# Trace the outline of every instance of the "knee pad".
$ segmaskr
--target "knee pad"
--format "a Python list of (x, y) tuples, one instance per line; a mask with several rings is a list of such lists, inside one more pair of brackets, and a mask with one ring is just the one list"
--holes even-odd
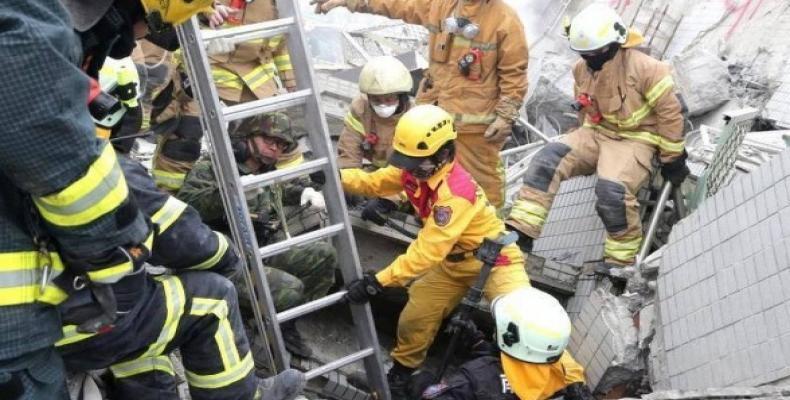
[(188, 162), (193, 162), (198, 160), (200, 156), (201, 146), (200, 142), (197, 142), (190, 140), (178, 138), (167, 141), (163, 146), (161, 152), (163, 155), (175, 161)]
[(596, 210), (604, 225), (608, 233), (612, 234), (623, 231), (627, 228), (628, 224), (626, 216), (625, 197), (625, 187), (620, 183), (599, 178), (595, 188), (595, 192), (597, 197)]
[(524, 179), (524, 183), (528, 186), (544, 192), (548, 191), (551, 182), (561, 161), (570, 152), (571, 147), (559, 142), (553, 142), (548, 144), (536, 154), (532, 161), (531, 161)]

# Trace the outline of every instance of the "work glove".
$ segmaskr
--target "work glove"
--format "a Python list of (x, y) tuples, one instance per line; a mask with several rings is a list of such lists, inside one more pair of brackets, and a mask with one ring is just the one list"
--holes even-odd
[(378, 225), (384, 225), (388, 219), (387, 214), (397, 209), (397, 204), (389, 200), (381, 198), (374, 198), (367, 201), (362, 211), (361, 216), (362, 220), (370, 221)]
[(457, 314), (451, 318), (446, 331), (451, 334), (458, 332), (459, 336), (458, 343), (462, 349), (472, 349), (483, 340), (484, 342), (484, 334), (479, 330), (474, 322), (469, 318), (463, 319)]
[(411, 377), (408, 391), (410, 395), (409, 399), (423, 399), (425, 391), (431, 386), (437, 383), (438, 378), (432, 372), (425, 370), (420, 370), (411, 375)]
[(362, 279), (355, 280), (349, 283), (346, 288), (347, 292), (344, 298), (348, 301), (355, 304), (361, 304), (367, 302), (371, 298), (376, 296), (383, 291), (383, 287), (372, 272), (369, 272), (364, 274)]
[(513, 228), (513, 231), (517, 232), (518, 237), (517, 244), (523, 253), (531, 253), (532, 251), (534, 239), (522, 232), (517, 229)]
[(210, 40), (206, 48), (207, 55), (212, 56), (229, 53), (235, 50), (235, 45), (234, 41), (228, 38), (217, 38)]
[(513, 122), (504, 118), (498, 115), (495, 120), (487, 129), (484, 134), (485, 139), (490, 142), (496, 142), (504, 140), (512, 134), (512, 128)]
[(309, 209), (315, 211), (326, 211), (326, 205), (324, 197), (321, 192), (317, 191), (311, 187), (307, 187), (302, 191), (300, 201), (300, 206), (310, 205)]
[[(315, 4), (315, 14), (326, 14), (334, 8), (339, 7), (349, 7), (349, 0), (313, 0), (309, 2), (311, 5)], [(351, 3), (356, 3), (356, 0), (351, 0)]]
[(671, 182), (674, 187), (679, 187), (690, 173), (688, 166), (686, 165), (687, 153), (684, 149), (682, 154), (674, 160), (661, 165), (661, 175), (665, 181)]
[(215, 3), (213, 7), (213, 12), (208, 15), (209, 26), (213, 29), (215, 29), (224, 24), (228, 17), (239, 12), (239, 10), (234, 8), (229, 7), (224, 5)]
[(564, 399), (571, 400), (594, 400), (595, 398), (592, 393), (589, 387), (585, 383), (581, 382), (576, 382), (567, 386), (564, 390)]

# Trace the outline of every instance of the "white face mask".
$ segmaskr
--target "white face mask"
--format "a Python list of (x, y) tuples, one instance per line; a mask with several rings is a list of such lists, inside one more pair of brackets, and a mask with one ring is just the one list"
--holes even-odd
[(374, 112), (380, 117), (384, 118), (388, 118), (395, 114), (398, 107), (398, 103), (393, 105), (372, 105)]

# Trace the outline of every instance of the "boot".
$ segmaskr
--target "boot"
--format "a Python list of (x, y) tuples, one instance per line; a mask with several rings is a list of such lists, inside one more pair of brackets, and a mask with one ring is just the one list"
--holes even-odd
[(304, 358), (308, 358), (312, 356), (312, 350), (306, 343), (297, 329), (295, 322), (289, 321), (280, 325), (282, 335), (286, 349), (294, 355)]
[(595, 398), (587, 385), (581, 382), (575, 382), (575, 383), (568, 385), (565, 389), (564, 399), (569, 400), (595, 400)]
[(387, 374), (387, 378), (392, 400), (409, 400), (409, 390), (411, 374), (413, 373), (414, 369), (402, 365), (396, 361), (394, 361), (393, 366)]
[(254, 399), (267, 400), (292, 400), (298, 396), (302, 391), (305, 385), (306, 381), (305, 375), (300, 371), (293, 369), (288, 369), (277, 375), (259, 381), (257, 393)]
[(518, 236), (517, 244), (523, 253), (531, 253), (532, 251), (534, 239), (522, 232), (510, 226), (506, 227), (516, 232)]

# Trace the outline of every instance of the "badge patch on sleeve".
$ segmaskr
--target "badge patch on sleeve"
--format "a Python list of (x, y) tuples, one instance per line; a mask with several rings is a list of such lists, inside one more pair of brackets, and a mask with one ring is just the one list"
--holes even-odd
[(446, 226), (450, 222), (453, 212), (451, 207), (447, 206), (435, 206), (433, 210), (433, 215), (435, 223), (439, 226)]

